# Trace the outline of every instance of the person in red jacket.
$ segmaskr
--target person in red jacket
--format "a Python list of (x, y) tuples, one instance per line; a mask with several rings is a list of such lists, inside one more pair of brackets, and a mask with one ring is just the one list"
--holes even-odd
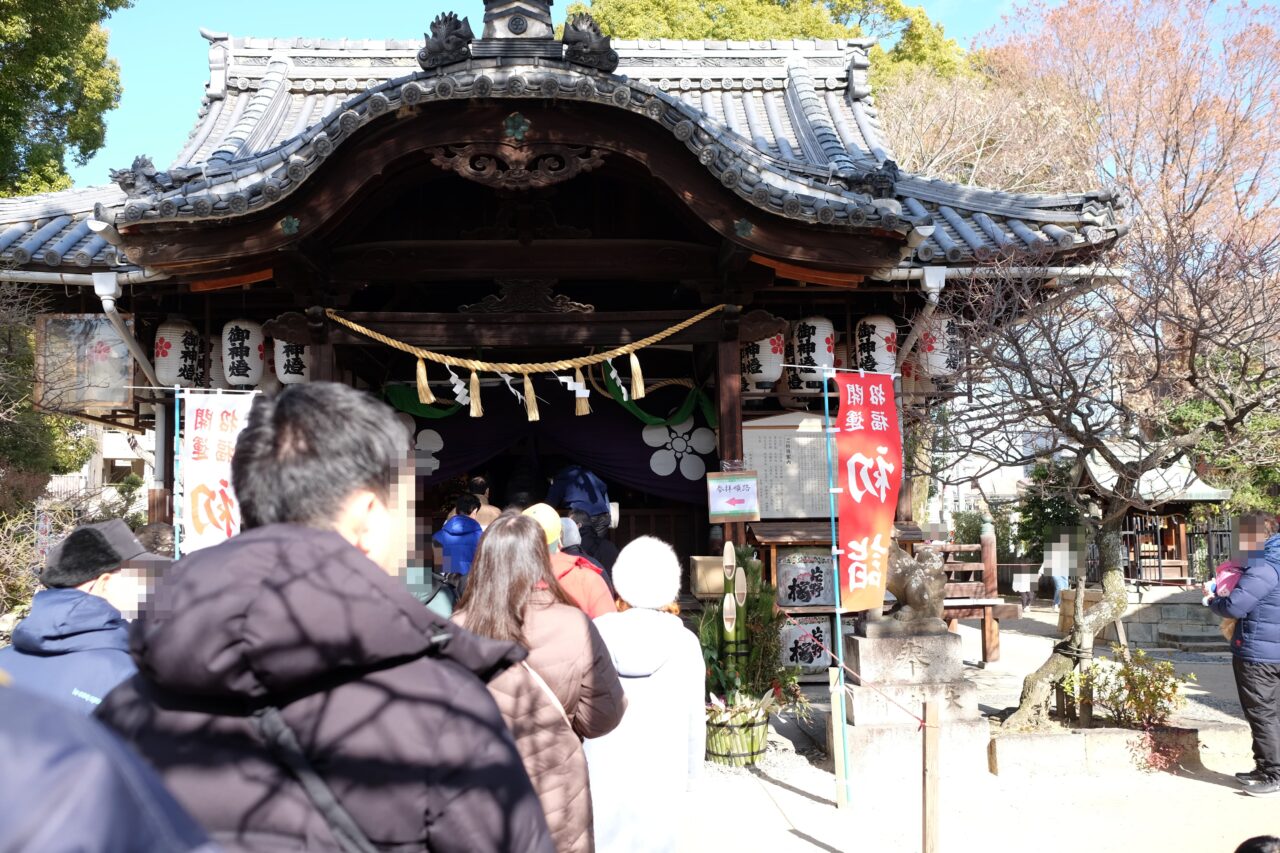
[(561, 549), (562, 525), (560, 517), (552, 507), (541, 502), (526, 509), (523, 514), (532, 517), (543, 529), (550, 553), (553, 572), (561, 585), (581, 610), (593, 619), (603, 614), (617, 612), (617, 606), (606, 582), (600, 573), (599, 567), (584, 558), (564, 553)]

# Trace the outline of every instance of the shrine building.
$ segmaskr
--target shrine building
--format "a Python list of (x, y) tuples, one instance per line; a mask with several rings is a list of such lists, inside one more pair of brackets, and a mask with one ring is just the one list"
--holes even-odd
[[(271, 390), (283, 382), (334, 379), (382, 396), (412, 421), (417, 442), (424, 521), (443, 518), (450, 491), (465, 474), (489, 473), (498, 503), (566, 461), (595, 470), (620, 506), (616, 544), (650, 533), (673, 542), (682, 556), (710, 552), (705, 473), (745, 459), (743, 419), (822, 412), (824, 365), (900, 373), (904, 405), (926, 405), (954, 368), (953, 319), (937, 308), (940, 292), (999, 268), (1054, 284), (1089, 277), (1092, 264), (1127, 228), (1120, 202), (1107, 192), (1049, 195), (1015, 194), (926, 179), (897, 168), (868, 83), (870, 40), (610, 41), (587, 17), (571, 20), (556, 40), (547, 2), (493, 1), (480, 28), (443, 14), (423, 41), (239, 37), (206, 31), (210, 77), (186, 145), (167, 168), (140, 156), (99, 186), (0, 201), (0, 280), (40, 285), (51, 300), (40, 345), (61, 340), (66, 363), (48, 365), (38, 404), (127, 430), (157, 430), (152, 520), (171, 518), (176, 385)], [(59, 392), (48, 379), (58, 367), (77, 379)], [(84, 336), (97, 327), (115, 336), (86, 347)], [(741, 541), (743, 525), (730, 524), (724, 535)], [(826, 472), (811, 472), (825, 500)], [(898, 518), (910, 522), (909, 488)], [(176, 354), (190, 362), (161, 370)]]

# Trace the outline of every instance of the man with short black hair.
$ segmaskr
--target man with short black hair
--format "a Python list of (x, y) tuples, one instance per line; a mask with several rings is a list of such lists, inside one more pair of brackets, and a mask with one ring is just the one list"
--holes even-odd
[(434, 543), (438, 546), (440, 559), (436, 566), (438, 570), (456, 591), (457, 599), (461, 600), (483, 530), (477, 519), (481, 507), (478, 499), (473, 494), (463, 494), (456, 499), (454, 513), (432, 537)]
[(468, 480), (468, 493), (476, 497), (480, 505), (479, 510), (475, 517), (482, 529), (487, 528), (489, 524), (501, 515), (501, 509), (490, 504), (490, 488), (487, 478), (480, 476), (474, 476)]
[(441, 853), (552, 850), (542, 809), (501, 717), (483, 682), (525, 657), (522, 648), (473, 636), (422, 607), (395, 574), (406, 565), (414, 484), (408, 431), (385, 404), (344, 385), (316, 382), (288, 386), (276, 396), (257, 399), (237, 443), (231, 471), (245, 531), (224, 543), (189, 554), (170, 571), (131, 639), (141, 674), (116, 689), (98, 715), (154, 764), (177, 799), (220, 841), (237, 848), (432, 850)]
[(128, 651), (127, 619), (134, 617), (155, 576), (170, 560), (148, 552), (121, 519), (80, 526), (50, 550), (40, 579), (45, 588), (35, 595), (29, 615), (14, 628), (12, 646), (0, 650), (0, 668), (8, 671), (15, 685), (50, 698), (88, 716), (111, 690), (137, 671)]

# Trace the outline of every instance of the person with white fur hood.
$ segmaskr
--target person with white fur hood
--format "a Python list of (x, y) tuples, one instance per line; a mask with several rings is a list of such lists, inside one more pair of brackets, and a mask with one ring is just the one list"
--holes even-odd
[(660, 539), (641, 536), (622, 549), (612, 571), (620, 612), (603, 615), (593, 620), (608, 649), (627, 696), (627, 710), (620, 725), (606, 736), (585, 741), (595, 822), (597, 853), (658, 853), (677, 849), (685, 793), (693, 788), (701, 774), (705, 750), (704, 664), (699, 640), (680, 620), (675, 602), (680, 587), (680, 562), (671, 547)]

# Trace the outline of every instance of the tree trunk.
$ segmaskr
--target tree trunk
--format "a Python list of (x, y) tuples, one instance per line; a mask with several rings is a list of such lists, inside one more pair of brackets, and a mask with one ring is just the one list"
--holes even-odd
[(1100, 538), (1099, 549), (1104, 597), (1079, 618), (1066, 638), (1055, 646), (1053, 653), (1038, 669), (1024, 680), (1019, 707), (1004, 723), (1006, 729), (1027, 730), (1045, 726), (1048, 722), (1049, 705), (1054, 686), (1073, 671), (1080, 659), (1088, 660), (1092, 654), (1094, 639), (1099, 630), (1122, 615), (1128, 603), (1121, 562), (1121, 544), (1118, 521), (1103, 530)]

